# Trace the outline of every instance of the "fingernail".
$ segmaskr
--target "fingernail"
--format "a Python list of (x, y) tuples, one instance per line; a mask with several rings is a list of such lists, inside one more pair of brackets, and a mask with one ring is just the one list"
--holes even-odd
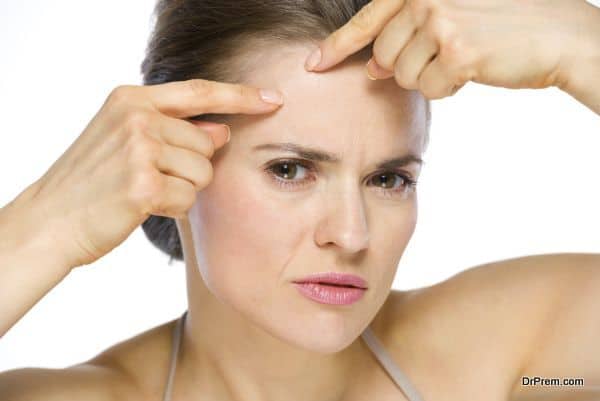
[(273, 104), (277, 104), (281, 105), (283, 102), (282, 95), (277, 91), (272, 90), (268, 89), (261, 89), (260, 91), (260, 95), (263, 101)]
[(318, 65), (321, 60), (322, 54), (320, 48), (316, 48), (311, 54), (308, 58), (306, 62), (305, 67), (307, 71), (311, 71)]
[(377, 78), (371, 75), (370, 70), (369, 72), (369, 67), (372, 63), (373, 59), (370, 59), (368, 63), (367, 62), (366, 67), (365, 69), (367, 77), (371, 80), (377, 80)]

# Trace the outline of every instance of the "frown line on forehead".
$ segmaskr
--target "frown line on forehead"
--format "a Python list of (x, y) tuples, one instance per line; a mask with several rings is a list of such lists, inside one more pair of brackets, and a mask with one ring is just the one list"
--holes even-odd
[[(270, 143), (257, 145), (252, 148), (256, 151), (265, 150), (277, 150), (291, 152), (302, 158), (316, 162), (338, 163), (342, 160), (340, 156), (320, 149), (308, 147), (293, 143), (286, 142), (284, 143)], [(408, 165), (414, 163), (421, 165), (425, 162), (421, 158), (414, 154), (410, 153), (401, 156), (383, 160), (376, 165), (376, 169), (392, 169)]]

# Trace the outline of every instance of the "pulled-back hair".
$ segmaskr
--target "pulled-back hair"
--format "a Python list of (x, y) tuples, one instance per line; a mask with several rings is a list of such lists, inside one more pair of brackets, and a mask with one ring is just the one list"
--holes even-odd
[[(154, 85), (174, 81), (182, 81), (195, 78), (232, 83), (244, 83), (244, 77), (253, 70), (252, 60), (257, 60), (261, 50), (284, 44), (317, 43), (348, 22), (370, 0), (157, 0), (154, 11), (154, 27), (149, 39), (145, 57), (141, 65), (144, 85)], [(182, 248), (175, 221), (164, 216), (151, 216), (141, 225), (145, 234), (154, 245), (171, 257), (169, 263), (174, 259), (183, 260)], [(191, 119), (227, 123), (228, 114), (204, 114)], [(367, 60), (372, 53), (372, 43), (350, 57)], [(427, 143), (430, 120), (430, 103), (426, 101), (427, 129), (425, 143)]]

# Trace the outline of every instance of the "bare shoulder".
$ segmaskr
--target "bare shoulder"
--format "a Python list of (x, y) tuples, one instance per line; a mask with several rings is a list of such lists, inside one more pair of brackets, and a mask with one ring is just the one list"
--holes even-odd
[[(506, 399), (520, 379), (521, 372), (535, 349), (536, 341), (547, 325), (561, 293), (567, 295), (578, 288), (576, 283), (584, 281), (598, 269), (598, 256), (591, 254), (565, 254), (533, 255), (501, 260), (471, 267), (437, 284), (409, 291), (395, 292), (391, 295), (389, 319), (393, 321), (389, 343), (398, 358), (404, 358), (423, 388), (437, 388), (470, 398), (490, 399), (490, 394), (498, 394), (501, 399)], [(462, 376), (448, 375), (448, 371), (461, 372)], [(483, 393), (475, 393), (479, 387)]]
[(133, 337), (118, 343), (89, 360), (63, 369), (33, 368), (14, 369), (0, 373), (0, 392), (3, 401), (33, 401), (38, 400), (51, 401), (68, 400), (95, 401), (139, 400), (160, 401), (167, 373), (172, 327), (175, 321), (171, 321), (152, 328)]
[(82, 364), (63, 369), (35, 368), (24, 368), (11, 370), (0, 373), (0, 392), (3, 401), (32, 401), (37, 400), (54, 401), (70, 399), (76, 399), (90, 401), (103, 401), (116, 400), (119, 395), (123, 393), (123, 389), (112, 371), (106, 368), (87, 364)]
[(104, 366), (118, 372), (123, 381), (132, 389), (130, 400), (158, 401), (162, 399), (163, 392), (167, 377), (171, 353), (173, 333), (177, 319), (174, 319), (139, 334), (108, 349), (88, 362), (98, 366)]

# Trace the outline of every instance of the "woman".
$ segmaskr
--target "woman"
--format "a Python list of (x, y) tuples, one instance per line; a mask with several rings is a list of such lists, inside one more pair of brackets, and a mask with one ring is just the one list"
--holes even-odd
[[(242, 400), (481, 399), (598, 399), (597, 388), (546, 390), (521, 386), (521, 376), (550, 373), (565, 365), (589, 384), (598, 384), (599, 358), (577, 358), (594, 345), (599, 323), (589, 321), (599, 307), (591, 295), (600, 287), (596, 255), (549, 255), (506, 261), (471, 270), (432, 287), (403, 292), (389, 291), (398, 263), (416, 225), (417, 209), (415, 186), (427, 141), (429, 100), (451, 95), (468, 80), (507, 87), (559, 87), (599, 114), (599, 11), (583, 2), (536, 2), (516, 17), (517, 3), (460, 2), (462, 8), (423, 1), (336, 2), (164, 1), (157, 3), (158, 20), (143, 67), (145, 87), (123, 86), (114, 91), (75, 144), (39, 179), (2, 210), (0, 217), (2, 256), (0, 283), (30, 281), (30, 292), (0, 284), (2, 334), (46, 292), (77, 266), (90, 264), (120, 244), (141, 222), (150, 240), (174, 258), (185, 260), (189, 307), (184, 316), (116, 346), (89, 361), (58, 372), (25, 369), (0, 373), (0, 394), (3, 400), (47, 399)], [(327, 284), (296, 284), (318, 272), (335, 272), (353, 280)], [(320, 44), (323, 64), (309, 73), (303, 67), (316, 42), (334, 32)], [(546, 328), (554, 330), (546, 353), (540, 355), (531, 351)], [(279, 89), (284, 102), (261, 102), (259, 88)], [(32, 237), (26, 227), (46, 217), (48, 230)], [(572, 320), (560, 319), (549, 326), (550, 312), (558, 307)], [(548, 16), (559, 16), (564, 28), (558, 32), (547, 25)], [(364, 80), (364, 63), (373, 56), (368, 71), (381, 80)], [(522, 41), (524, 31), (554, 41)], [(59, 231), (70, 241), (51, 245), (52, 233)], [(574, 285), (554, 296), (567, 276)], [(528, 29), (510, 37), (518, 21)], [(216, 123), (228, 123), (233, 134), (228, 142), (227, 129)], [(570, 344), (568, 359), (558, 351)], [(557, 302), (576, 297), (587, 302)], [(317, 281), (336, 281), (330, 275)], [(39, 254), (47, 255), (40, 267)]]

